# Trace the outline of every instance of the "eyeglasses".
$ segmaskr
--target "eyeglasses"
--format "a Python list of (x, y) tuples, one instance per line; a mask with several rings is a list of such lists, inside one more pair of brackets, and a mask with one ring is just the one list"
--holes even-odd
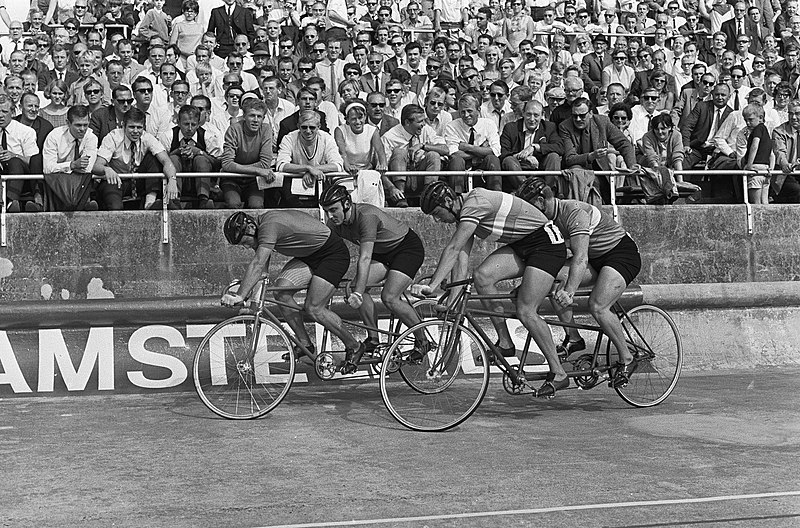
[(228, 62), (228, 66), (229, 68), (236, 67), (240, 67), (244, 64), (242, 62), (238, 61), (231, 61), (233, 62)]
[(115, 101), (121, 105), (128, 105), (133, 103), (134, 101), (133, 97), (128, 99), (116, 99)]
[(399, 42), (394, 42), (390, 45), (395, 46), (401, 46), (405, 45), (405, 42), (403, 41)]
[(49, 44), (47, 43), (38, 43), (37, 45), (39, 49), (44, 49), (49, 47)]
[(659, 97), (658, 96), (650, 95), (646, 95), (642, 97), (643, 100), (650, 101), (655, 101), (659, 99)]
[(77, 5), (76, 6), (75, 4), (74, 9), (87, 9), (87, 6)]
[(506, 96), (506, 94), (504, 93), (491, 93), (490, 91), (489, 95), (490, 97), (497, 98), (501, 98)]
[(325, 53), (326, 51), (326, 49), (313, 49), (312, 52), (315, 53)]
[(244, 47), (249, 45), (249, 43), (245, 42), (241, 42), (234, 44), (239, 47)]
[(77, 27), (73, 26), (64, 26), (64, 28), (68, 31), (77, 31)]
[(382, 108), (386, 106), (386, 103), (368, 103), (370, 107), (375, 108)]
[(280, 49), (292, 49), (294, 47), (293, 44), (288, 44), (290, 45), (280, 45)]
[(702, 80), (701, 83), (706, 86), (712, 86), (714, 83), (714, 81)]
[(226, 97), (233, 98), (241, 98), (243, 94), (234, 93), (230, 93), (226, 95)]
[(318, 129), (319, 128), (318, 126), (308, 125), (301, 125), (298, 127), (302, 130), (308, 130), (313, 131)]
[(445, 103), (444, 102), (434, 101), (429, 101), (428, 104), (429, 105), (433, 107), (443, 107)]
[(656, 83), (662, 83), (666, 82), (666, 80), (662, 78), (656, 78), (658, 79), (653, 79), (653, 82)]
[(141, 93), (148, 94), (153, 92), (153, 89), (151, 88), (141, 88), (139, 89), (138, 89), (133, 90), (137, 93)]
[(84, 90), (84, 93), (87, 95), (96, 95), (101, 93), (101, 90), (99, 89), (93, 89), (89, 90)]
[(615, 60), (623, 61), (627, 59), (627, 57), (613, 57), (614, 61)]
[(401, 89), (386, 89), (387, 94), (395, 94), (401, 92)]
[(589, 113), (588, 110), (587, 112), (581, 113), (572, 113), (572, 117), (575, 119), (582, 120), (586, 119), (586, 118)]
[(426, 65), (427, 70), (428, 69), (432, 69), (437, 70), (441, 68), (441, 66), (435, 65)]
[(582, 14), (577, 17), (583, 19), (588, 18), (588, 15), (586, 14)]
[(302, 73), (306, 73), (312, 71), (313, 68), (307, 67), (303, 68), (298, 68), (298, 71)]
[(731, 78), (743, 78), (744, 76), (740, 74), (731, 74)]
[(753, 65), (765, 65), (765, 62), (763, 61), (755, 61), (754, 60)]
[(627, 116), (625, 115), (621, 115), (623, 116), (612, 116), (611, 119), (612, 121), (617, 122), (623, 122), (628, 120)]
[(172, 90), (172, 94), (178, 96), (184, 95), (188, 95), (190, 93), (187, 91), (183, 90), (177, 91), (179, 90)]

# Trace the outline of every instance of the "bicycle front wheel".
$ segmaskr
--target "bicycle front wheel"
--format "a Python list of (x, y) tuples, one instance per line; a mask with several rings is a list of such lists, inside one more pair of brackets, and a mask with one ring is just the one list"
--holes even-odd
[[(258, 320), (258, 336), (255, 337), (256, 315), (240, 315), (219, 323), (207, 333), (196, 350), (193, 367), (195, 387), (200, 398), (209, 409), (218, 415), (230, 419), (252, 419), (265, 415), (276, 407), (288, 393), (294, 378), (295, 366), (293, 347), (283, 329), (262, 317)], [(288, 362), (281, 357), (288, 353)]]
[[(380, 380), (381, 392), (385, 405), (394, 418), (404, 426), (416, 431), (430, 432), (447, 430), (462, 423), (477, 409), (485, 395), (489, 381), (489, 369), (475, 366), (475, 358), (480, 356), (481, 365), (489, 365), (485, 346), (475, 333), (463, 325), (454, 325), (453, 321), (430, 320), (421, 323), (403, 332), (391, 346), (384, 357)], [(408, 356), (415, 343), (415, 333), (425, 333), (431, 348), (421, 363), (417, 364), (408, 361)]]
[(675, 388), (682, 366), (682, 348), (681, 339), (677, 327), (669, 315), (663, 310), (657, 307), (648, 305), (641, 305), (631, 309), (621, 319), (629, 349), (637, 362), (637, 366), (626, 386), (615, 389), (622, 399), (636, 407), (649, 407), (657, 405), (666, 399)]

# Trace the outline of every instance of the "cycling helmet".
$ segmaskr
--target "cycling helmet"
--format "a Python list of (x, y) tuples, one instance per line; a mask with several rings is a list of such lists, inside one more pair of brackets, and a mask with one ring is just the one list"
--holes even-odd
[(539, 196), (543, 194), (543, 191), (547, 186), (545, 182), (541, 177), (531, 176), (526, 179), (520, 186), (515, 193), (516, 196), (530, 203), (531, 203)]
[(343, 185), (337, 184), (329, 187), (322, 193), (319, 199), (319, 204), (324, 207), (330, 206), (338, 202), (342, 201), (343, 210), (347, 211), (350, 207), (352, 200), (349, 192)]
[(456, 194), (445, 182), (437, 181), (426, 186), (420, 197), (420, 208), (424, 214), (431, 214), (437, 206), (446, 207), (445, 202), (445, 198), (449, 197), (450, 199), (455, 201)]
[(245, 235), (255, 236), (257, 228), (255, 220), (250, 216), (240, 211), (233, 214), (226, 220), (223, 228), (223, 232), (226, 239), (230, 244), (235, 245), (239, 243)]

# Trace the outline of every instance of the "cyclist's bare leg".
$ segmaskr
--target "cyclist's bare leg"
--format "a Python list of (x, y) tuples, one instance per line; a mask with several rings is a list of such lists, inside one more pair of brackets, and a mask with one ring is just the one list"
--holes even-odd
[(304, 308), (306, 312), (312, 320), (321, 324), (339, 338), (344, 344), (347, 349), (354, 350), (358, 349), (360, 344), (347, 329), (343, 327), (342, 319), (326, 307), (335, 290), (335, 286), (318, 276), (313, 276), (308, 288)]
[[(403, 298), (403, 294), (413, 281), (413, 278), (409, 277), (404, 273), (394, 270), (389, 270), (381, 295), (381, 299), (385, 306), (405, 324), (408, 328), (421, 322), (419, 315), (407, 300)], [(420, 341), (426, 341), (425, 330), (418, 330), (415, 334), (416, 339)]]
[[(303, 317), (301, 312), (303, 308), (295, 301), (294, 296), (301, 288), (294, 290), (275, 291), (275, 299), (290, 306), (278, 305), (284, 319), (292, 330), (300, 343), (307, 347), (311, 346), (312, 342), (305, 328), (303, 321)], [(295, 287), (298, 286), (285, 278), (278, 278), (275, 282), (275, 286), (280, 288)]]
[[(368, 290), (363, 295), (361, 307), (359, 309), (359, 313), (364, 323), (370, 327), (377, 328), (378, 320), (374, 302)], [(369, 270), (369, 275), (367, 281), (367, 285), (375, 284), (384, 279), (387, 274), (387, 269), (385, 265), (379, 262), (372, 261)], [(366, 331), (368, 336), (373, 342), (377, 342), (379, 338), (376, 330), (370, 329)]]
[(545, 321), (538, 314), (538, 309), (549, 293), (554, 279), (550, 274), (540, 269), (526, 266), (517, 299), (517, 317), (529, 332), (534, 341), (545, 356), (551, 372), (554, 376), (554, 381), (559, 381), (566, 378), (566, 374), (559, 360), (549, 327)]
[[(501, 293), (496, 284), (501, 280), (512, 279), (522, 276), (526, 268), (524, 264), (510, 248), (503, 247), (490, 254), (476, 270), (473, 277), (475, 286), (480, 295), (493, 295)], [(490, 319), (497, 332), (500, 347), (507, 348), (514, 345), (506, 323), (506, 319), (501, 317), (491, 317)], [(482, 300), (486, 309), (501, 313), (505, 310), (499, 300)]]
[[(574, 324), (573, 310), (572, 307), (563, 307), (558, 303), (551, 299), (551, 304), (560, 321)], [(596, 281), (597, 273), (588, 265), (581, 282), (581, 287), (592, 284)], [(556, 279), (561, 281), (560, 288), (563, 288), (567, 280), (569, 273), (569, 269), (570, 259), (564, 267), (562, 267)], [(565, 327), (564, 329), (571, 341), (577, 341), (582, 338), (577, 328), (573, 328)]]
[(613, 343), (618, 352), (620, 361), (626, 364), (631, 362), (633, 358), (626, 344), (626, 336), (622, 324), (617, 315), (612, 312), (611, 307), (622, 295), (626, 288), (625, 280), (619, 272), (609, 266), (605, 266), (600, 271), (597, 281), (589, 298), (589, 311), (594, 318)]

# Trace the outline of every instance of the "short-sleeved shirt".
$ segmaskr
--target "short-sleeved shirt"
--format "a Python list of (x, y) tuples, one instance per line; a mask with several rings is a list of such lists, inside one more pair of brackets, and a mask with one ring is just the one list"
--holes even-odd
[(465, 196), (459, 216), (458, 222), (468, 222), (476, 224), (475, 235), (479, 238), (495, 242), (507, 244), (522, 239), (537, 229), (549, 223), (543, 213), (527, 202), (513, 195), (499, 191), (476, 188)]
[(126, 138), (124, 129), (115, 129), (105, 136), (96, 155), (108, 161), (108, 166), (120, 173), (136, 172), (144, 156), (149, 152), (156, 155), (166, 150), (160, 141), (154, 136), (148, 132), (143, 132), (139, 141), (134, 144)]
[(350, 221), (339, 226), (335, 226), (329, 221), (328, 226), (338, 235), (347, 240), (360, 245), (365, 242), (374, 242), (373, 253), (379, 255), (388, 253), (397, 247), (402, 241), (409, 230), (408, 226), (388, 214), (379, 208), (370, 204), (362, 203), (352, 203), (351, 208), (351, 216)]
[(764, 123), (761, 123), (756, 126), (750, 134), (747, 144), (747, 153), (749, 154), (752, 144), (757, 136), (760, 140), (757, 152), (753, 164), (769, 164), (772, 147), (771, 137), (769, 131)]
[(605, 254), (616, 247), (620, 240), (627, 234), (620, 224), (614, 221), (612, 217), (587, 203), (573, 200), (555, 200), (555, 216), (553, 222), (565, 238), (582, 235), (589, 235), (588, 259), (596, 258)]
[(301, 211), (281, 210), (272, 210), (259, 215), (257, 220), (258, 226), (257, 241), (259, 247), (266, 247), (286, 256), (293, 257), (306, 257), (321, 249), (331, 235), (331, 230), (317, 219)]

